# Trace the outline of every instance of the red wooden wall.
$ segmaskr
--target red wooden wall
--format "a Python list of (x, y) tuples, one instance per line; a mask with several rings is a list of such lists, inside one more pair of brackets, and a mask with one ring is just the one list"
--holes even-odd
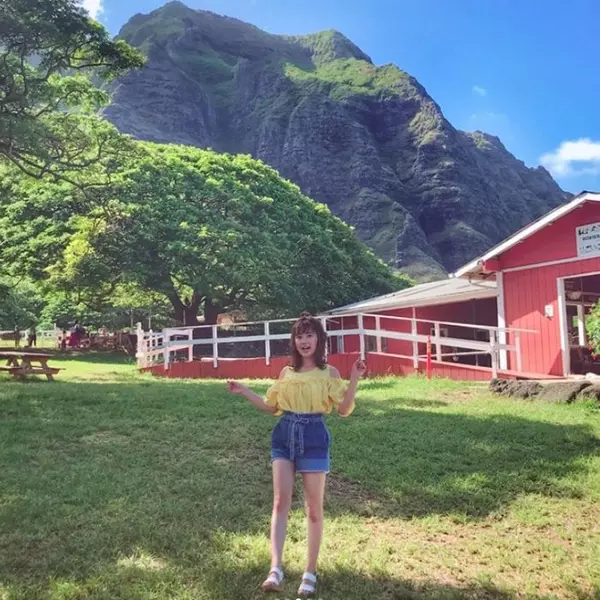
[[(509, 272), (504, 274), (505, 311), (507, 327), (536, 330), (538, 334), (521, 334), (522, 367), (524, 371), (554, 375), (563, 375), (561, 349), (557, 278), (576, 276), (591, 272), (600, 272), (600, 257), (576, 262), (544, 267), (533, 267), (526, 270)], [(516, 357), (510, 352), (508, 368), (516, 369)], [(545, 307), (549, 303), (553, 308), (553, 317), (545, 317)]]
[[(142, 370), (159, 377), (178, 378), (246, 379), (276, 379), (280, 371), (287, 363), (287, 359), (283, 358), (272, 359), (270, 367), (266, 365), (264, 358), (242, 358), (229, 360), (219, 359), (219, 366), (215, 369), (211, 360), (172, 363), (166, 371), (163, 366), (154, 366)], [(416, 373), (425, 374), (426, 361), (421, 359), (418, 370), (413, 369), (412, 359), (383, 354), (368, 353), (366, 361), (368, 368), (367, 377), (391, 375), (407, 376)], [(489, 381), (492, 376), (491, 371), (486, 368), (447, 362), (433, 362), (433, 376), (458, 380)], [(352, 365), (359, 354), (338, 354), (329, 356), (329, 363), (337, 368), (344, 379), (349, 378)], [(514, 378), (516, 373), (500, 373), (501, 377)]]
[[(462, 302), (420, 307), (415, 307), (415, 318), (425, 320), (429, 322), (417, 323), (417, 333), (427, 335), (433, 325), (433, 321), (440, 321), (490, 326), (497, 327), (497, 304), (495, 298), (490, 298)], [(389, 330), (406, 333), (411, 333), (411, 322), (408, 320), (386, 319), (385, 316), (403, 317), (411, 320), (413, 312), (412, 307), (381, 312), (381, 327)], [(387, 339), (387, 353), (413, 357), (413, 345), (411, 341)], [(451, 326), (442, 326), (448, 328), (448, 336), (467, 339), (474, 339), (472, 329), (463, 327)], [(359, 337), (355, 336), (344, 336), (344, 351), (349, 352), (359, 352)], [(341, 317), (344, 329), (357, 328), (357, 317)], [(375, 317), (364, 317), (365, 328), (375, 328)], [(425, 346), (424, 342), (418, 346), (418, 355), (425, 355)]]
[[(499, 257), (500, 268), (504, 271), (504, 301), (507, 327), (537, 330), (538, 334), (522, 334), (521, 340), (522, 356), (522, 370), (531, 372), (563, 376), (558, 299), (558, 278), (581, 275), (600, 271), (600, 258), (589, 258), (556, 265), (540, 266), (535, 264), (577, 258), (576, 227), (600, 221), (600, 206), (594, 202), (586, 202), (576, 209), (507, 251)], [(509, 353), (509, 368), (516, 369), (516, 355)], [(545, 305), (553, 305), (553, 317), (545, 317)], [(511, 269), (530, 266), (525, 269), (515, 271)]]
[[(503, 270), (515, 267), (564, 259), (577, 256), (576, 238), (575, 231), (576, 227), (591, 223), (600, 222), (600, 206), (595, 202), (585, 202), (581, 206), (510, 249), (499, 257), (500, 269)], [(586, 259), (581, 262), (589, 262), (594, 259)]]

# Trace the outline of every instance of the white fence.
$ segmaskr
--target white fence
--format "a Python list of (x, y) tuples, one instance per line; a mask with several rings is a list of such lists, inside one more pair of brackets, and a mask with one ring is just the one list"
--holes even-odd
[[(61, 335), (61, 330), (57, 328), (53, 329), (43, 330), (37, 330), (37, 345), (40, 345), (48, 347), (56, 345), (58, 336)], [(0, 331), (0, 339), (4, 341), (10, 341), (14, 342), (14, 330), (6, 330), (4, 331)], [(27, 343), (28, 337), (28, 329), (20, 331), (20, 344), (23, 345)]]
[[(362, 359), (366, 356), (369, 337), (375, 340), (375, 348), (368, 351), (390, 354), (399, 357), (412, 359), (414, 368), (418, 369), (419, 361), (426, 357), (419, 353), (419, 344), (431, 342), (433, 360), (442, 361), (450, 355), (454, 361), (463, 356), (490, 355), (492, 377), (496, 377), (500, 366), (507, 364), (507, 352), (514, 352), (516, 359), (515, 369), (521, 372), (521, 334), (526, 333), (537, 333), (530, 330), (501, 328), (481, 325), (427, 320), (422, 319), (362, 313), (331, 317), (319, 317), (329, 338), (337, 338), (337, 352), (343, 352), (346, 340), (350, 337), (358, 337), (358, 348)], [(162, 363), (166, 371), (173, 360), (194, 361), (194, 346), (212, 346), (210, 356), (203, 357), (211, 360), (216, 369), (220, 361), (219, 346), (223, 344), (257, 342), (264, 343), (264, 357), (267, 365), (271, 360), (271, 343), (280, 340), (289, 340), (290, 333), (272, 333), (273, 325), (284, 323), (293, 323), (295, 318), (269, 321), (239, 323), (223, 325), (207, 325), (184, 328), (168, 328), (160, 332), (144, 331), (139, 323), (137, 330), (137, 361), (139, 369)], [(397, 340), (411, 342), (413, 351), (409, 354), (389, 352), (383, 349), (383, 340)], [(222, 335), (233, 328), (261, 328), (263, 333), (253, 335)], [(447, 336), (448, 328), (472, 330), (473, 338), (451, 337)], [(356, 319), (357, 326), (349, 328), (337, 328), (343, 319)], [(389, 324), (410, 322), (410, 332), (399, 331)], [(419, 333), (419, 324), (429, 324), (429, 334)], [(194, 330), (202, 330), (201, 337), (194, 338)], [(373, 322), (375, 327), (365, 327), (365, 320)], [(475, 339), (476, 334), (489, 339)], [(452, 352), (443, 352), (444, 348), (451, 348)], [(327, 327), (333, 320), (335, 327)]]

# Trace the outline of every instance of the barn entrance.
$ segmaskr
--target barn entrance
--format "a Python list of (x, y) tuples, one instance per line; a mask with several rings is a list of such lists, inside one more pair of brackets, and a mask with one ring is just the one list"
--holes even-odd
[(572, 277), (563, 279), (564, 286), (565, 330), (563, 334), (566, 338), (563, 342), (567, 349), (569, 364), (568, 373), (582, 375), (589, 373), (600, 374), (600, 359), (594, 358), (591, 351), (588, 347), (588, 342), (586, 330), (586, 321), (591, 309), (600, 299), (600, 273)]

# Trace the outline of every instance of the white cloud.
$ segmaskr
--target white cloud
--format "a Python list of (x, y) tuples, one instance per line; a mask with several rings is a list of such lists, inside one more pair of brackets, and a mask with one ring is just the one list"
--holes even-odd
[(594, 174), (600, 174), (600, 141), (593, 141), (588, 138), (580, 138), (582, 139), (571, 141), (564, 141), (560, 145), (554, 152), (544, 154), (540, 158), (541, 164), (549, 170), (555, 177), (576, 176)]
[(99, 15), (103, 12), (103, 0), (83, 0), (82, 2), (83, 6), (88, 12), (91, 18), (97, 19)]
[(484, 88), (480, 86), (475, 85), (472, 89), (473, 93), (474, 93), (482, 97), (488, 96), (487, 95), (487, 90)]

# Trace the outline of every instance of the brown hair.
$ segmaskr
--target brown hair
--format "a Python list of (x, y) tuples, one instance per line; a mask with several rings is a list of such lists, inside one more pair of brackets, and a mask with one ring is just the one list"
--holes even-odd
[(311, 332), (317, 336), (317, 346), (315, 351), (314, 358), (317, 367), (323, 370), (327, 367), (326, 358), (326, 351), (327, 335), (322, 325), (320, 320), (314, 317), (309, 312), (303, 312), (295, 322), (292, 328), (290, 344), (291, 364), (294, 371), (299, 371), (303, 364), (303, 360), (296, 346), (295, 339), (298, 335)]

